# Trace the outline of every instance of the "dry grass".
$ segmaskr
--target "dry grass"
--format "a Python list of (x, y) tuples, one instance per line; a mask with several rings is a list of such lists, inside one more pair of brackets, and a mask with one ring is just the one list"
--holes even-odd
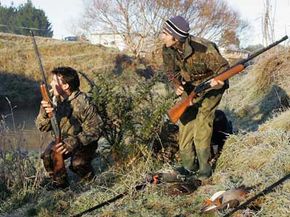
[[(75, 213), (103, 202), (123, 192), (128, 190), (129, 194), (123, 198), (109, 205), (88, 214), (88, 216), (114, 216), (118, 217), (129, 216), (195, 216), (200, 216), (199, 209), (202, 201), (206, 196), (203, 191), (196, 192), (195, 194), (184, 196), (170, 196), (166, 195), (167, 189), (168, 186), (157, 186), (148, 184), (144, 190), (140, 191), (135, 191), (133, 187), (137, 184), (144, 182), (146, 173), (162, 168), (160, 163), (152, 161), (152, 159), (141, 159), (137, 162), (123, 171), (118, 168), (117, 167), (113, 174), (118, 174), (118, 180), (114, 185), (106, 187), (107, 186), (96, 186), (87, 194), (82, 194), (81, 197), (77, 198), (72, 205), (71, 214)], [(105, 178), (106, 173), (99, 176), (100, 179)], [(216, 216), (216, 214), (212, 214), (204, 216)], [(106, 183), (103, 179), (102, 183)], [(90, 200), (93, 196), (94, 200)], [(86, 198), (90, 198), (89, 202)]]
[(269, 88), (274, 84), (284, 89), (287, 94), (290, 94), (289, 75), (290, 77), (290, 67), (289, 63), (290, 57), (290, 48), (285, 48), (279, 47), (274, 49), (260, 57), (258, 62), (255, 65), (252, 70), (253, 71), (252, 75), (257, 85), (251, 90), (254, 92), (263, 93), (267, 92)]
[[(225, 145), (224, 150), (218, 162), (217, 168), (214, 177), (214, 183), (223, 183), (225, 189), (229, 189), (243, 185), (248, 186), (256, 186), (255, 190), (250, 194), (253, 196), (280, 179), (290, 173), (290, 158), (289, 154), (290, 150), (290, 132), (283, 129), (265, 128), (263, 130), (245, 134), (240, 134), (232, 136), (228, 139)], [(261, 207), (261, 209), (258, 216), (289, 216), (289, 206), (290, 200), (289, 195), (290, 191), (289, 181), (275, 189), (273, 193), (268, 194), (264, 197), (259, 198), (254, 204)], [(274, 119), (269, 122), (275, 122), (278, 121)]]
[(277, 129), (284, 130), (287, 132), (289, 132), (290, 130), (290, 109), (287, 110), (283, 112), (279, 112), (275, 114), (275, 118), (272, 119), (265, 122), (263, 125), (259, 126), (259, 130), (261, 131), (265, 131), (273, 129)]
[[(58, 66), (70, 66), (75, 68), (80, 71), (88, 72), (97, 71), (98, 68), (104, 70), (107, 66), (114, 67), (117, 51), (112, 49), (106, 48), (105, 47), (82, 42), (69, 42), (39, 37), (35, 37), (42, 60), (45, 71), (48, 72)], [(39, 66), (34, 51), (31, 37), (22, 36), (0, 33), (0, 71), (12, 72), (23, 75), (26, 77), (37, 81), (41, 79), (41, 75), (39, 71)]]
[[(217, 191), (230, 189), (241, 185), (256, 186), (250, 195), (254, 195), (290, 172), (290, 143), (289, 124), (290, 110), (286, 108), (289, 101), (290, 87), (289, 73), (290, 69), (290, 48), (280, 50), (276, 49), (268, 52), (257, 60), (256, 64), (250, 67), (247, 72), (231, 79), (231, 86), (224, 98), (221, 106), (227, 113), (232, 121), (235, 128), (241, 130), (237, 134), (230, 136), (226, 143), (213, 176), (213, 183), (201, 187), (193, 194), (173, 197), (166, 195), (166, 186), (148, 186), (143, 191), (137, 192), (131, 187), (145, 180), (146, 173), (160, 169), (166, 169), (169, 165), (163, 165), (159, 162), (151, 158), (149, 150), (144, 150), (143, 155), (133, 156), (125, 162), (120, 162), (98, 176), (93, 182), (85, 184), (73, 182), (70, 189), (65, 191), (48, 192), (38, 187), (14, 194), (2, 203), (1, 212), (8, 216), (7, 212), (15, 210), (12, 214), (24, 216), (65, 216), (75, 214), (113, 197), (129, 189), (129, 195), (102, 209), (93, 212), (87, 216), (200, 216), (199, 210), (204, 199), (209, 197)], [(58, 65), (68, 65), (85, 72), (91, 76), (95, 73), (114, 69), (116, 60), (122, 57), (115, 51), (99, 46), (75, 42), (66, 42), (36, 37), (46, 71)], [(40, 79), (39, 72), (32, 45), (31, 38), (6, 34), (0, 34), (0, 71), (4, 71), (18, 75), (24, 75), (31, 80), (35, 81)], [(289, 216), (290, 192), (290, 185), (288, 181), (254, 203), (262, 208), (255, 216)], [(134, 75), (130, 74), (133, 70), (124, 63), (121, 68), (128, 70), (118, 78), (124, 83), (135, 82)], [(25, 159), (17, 165), (39, 165), (39, 159), (29, 160)], [(162, 82), (154, 87), (156, 92), (166, 96)], [(3, 167), (16, 169), (13, 161)], [(225, 213), (212, 213), (204, 216), (221, 216)], [(11, 171), (5, 174), (15, 174)], [(12, 182), (14, 177), (9, 177)]]
[(224, 110), (225, 110), (235, 126), (236, 130), (256, 130), (259, 124), (264, 123), (267, 119), (271, 118), (274, 112), (289, 107), (290, 103), (289, 97), (290, 93), (290, 66), (289, 62), (290, 58), (290, 48), (278, 48), (269, 51), (257, 59), (257, 62), (253, 65), (249, 67), (247, 71), (237, 76), (230, 80), (230, 88), (224, 96), (220, 106)]

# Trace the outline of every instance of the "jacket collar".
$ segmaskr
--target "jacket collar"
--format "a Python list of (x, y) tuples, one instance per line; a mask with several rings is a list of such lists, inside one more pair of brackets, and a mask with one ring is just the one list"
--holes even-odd
[(64, 101), (68, 101), (69, 102), (76, 98), (80, 93), (80, 90), (78, 90), (71, 93), (71, 95)]
[(194, 49), (191, 44), (190, 41), (191, 43), (191, 36), (187, 37), (187, 38), (184, 44), (184, 59), (186, 59), (194, 53)]

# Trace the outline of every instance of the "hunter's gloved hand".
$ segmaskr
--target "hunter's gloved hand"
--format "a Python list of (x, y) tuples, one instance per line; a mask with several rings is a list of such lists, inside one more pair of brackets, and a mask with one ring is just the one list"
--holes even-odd
[(211, 89), (217, 89), (215, 90), (220, 89), (224, 86), (224, 82), (219, 80), (215, 80), (214, 78), (210, 80), (210, 83)]

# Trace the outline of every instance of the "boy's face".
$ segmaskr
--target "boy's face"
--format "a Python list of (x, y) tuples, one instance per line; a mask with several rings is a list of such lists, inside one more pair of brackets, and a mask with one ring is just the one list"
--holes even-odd
[(62, 76), (58, 76), (55, 74), (53, 74), (52, 81), (50, 83), (51, 86), (53, 91), (53, 95), (56, 96), (65, 96), (69, 85), (64, 83), (63, 82), (63, 81), (61, 77)]
[(165, 45), (166, 47), (170, 47), (177, 43), (179, 41), (175, 39), (172, 35), (167, 32), (168, 31), (163, 30), (160, 35), (160, 38)]

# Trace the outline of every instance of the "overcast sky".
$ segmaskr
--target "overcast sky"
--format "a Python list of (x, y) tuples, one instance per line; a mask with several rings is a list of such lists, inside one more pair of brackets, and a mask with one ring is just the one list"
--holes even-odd
[[(264, 0), (226, 0), (230, 6), (234, 9), (239, 12), (240, 16), (250, 24), (251, 28), (249, 32), (246, 36), (242, 38), (245, 45), (247, 40), (251, 44), (256, 44), (261, 43), (261, 45), (263, 41), (262, 32), (262, 19), (264, 10)], [(270, 0), (272, 7), (272, 12), (275, 18), (274, 20), (275, 22), (274, 28), (275, 32), (275, 41), (281, 38), (286, 34), (290, 35), (290, 0)]]
[[(49, 20), (52, 24), (54, 33), (54, 38), (60, 39), (66, 36), (73, 34), (71, 22), (75, 22), (80, 18), (83, 13), (84, 7), (83, 0), (32, 0), (32, 2), (36, 8), (39, 8), (44, 10)], [(264, 0), (226, 0), (229, 4), (233, 8), (240, 13), (241, 17), (245, 20), (251, 25), (251, 29), (246, 35), (241, 38), (243, 47), (249, 44), (257, 44), (263, 42), (261, 24), (262, 26), (262, 18), (264, 7)], [(286, 34), (290, 34), (290, 0), (270, 0), (273, 7), (272, 10), (275, 14), (275, 36), (277, 40)], [(1, 4), (7, 6), (11, 5), (11, 2), (14, 2), (14, 5), (17, 6), (26, 2), (26, 0), (0, 0)]]
[[(47, 16), (49, 21), (52, 25), (53, 29), (53, 38), (61, 39), (73, 33), (71, 30), (72, 26), (72, 22), (78, 20), (83, 13), (84, 7), (83, 0), (31, 0), (31, 1), (35, 7), (43, 10)], [(0, 0), (1, 4), (6, 6), (10, 6), (13, 1), (15, 7), (19, 5), (27, 2), (27, 0)]]

